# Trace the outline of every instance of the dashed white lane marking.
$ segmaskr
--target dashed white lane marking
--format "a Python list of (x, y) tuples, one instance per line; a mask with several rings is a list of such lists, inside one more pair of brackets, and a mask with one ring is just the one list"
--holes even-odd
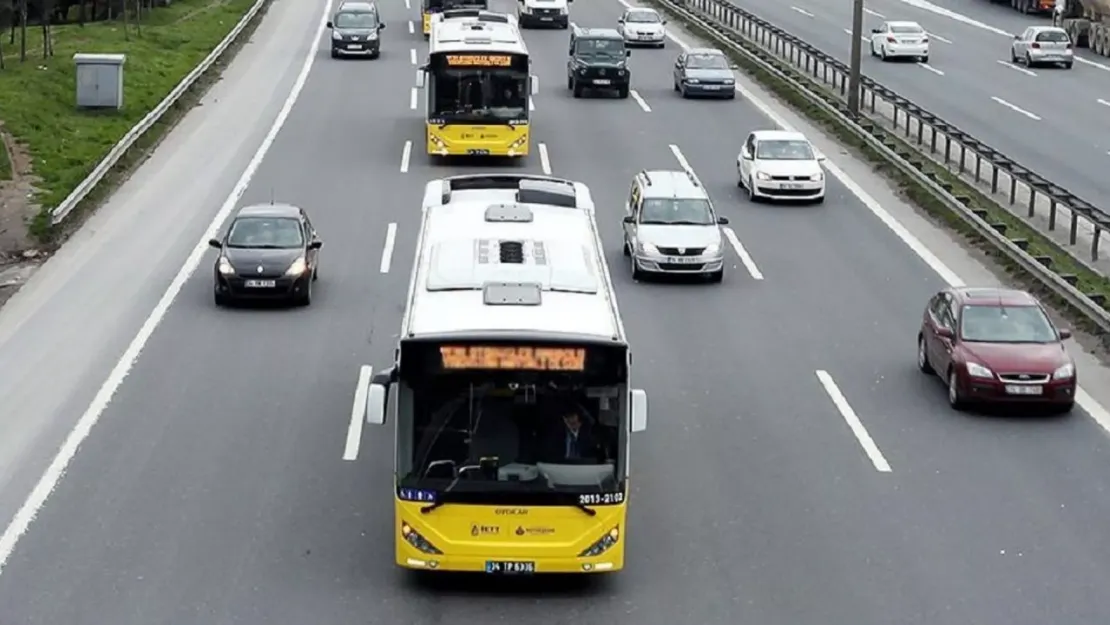
[(633, 90), (630, 90), (630, 94), (643, 111), (649, 113), (652, 111), (650, 107), (637, 91)]
[(891, 467), (859, 418), (847, 400), (830, 374), (823, 370), (816, 370), (816, 375), (821, 385), (835, 406), (878, 471), (887, 473), (891, 471)]
[(543, 173), (550, 176), (552, 174), (552, 170), (547, 147), (545, 143), (538, 143), (538, 149)]
[(801, 14), (811, 18), (816, 16), (812, 13), (804, 9), (794, 6), (789, 7), (794, 11)]
[(400, 173), (408, 173), (412, 147), (412, 141), (410, 140), (405, 142), (402, 153), (400, 168)]
[(1040, 121), (1041, 119), (1039, 116), (1020, 107), (998, 97), (992, 96), (991, 99), (1001, 105), (1010, 109), (1035, 121)]
[(386, 234), (380, 265), (380, 273), (385, 274), (389, 272), (394, 249), (397, 230), (397, 223), (388, 223)]
[(369, 385), (372, 378), (372, 367), (364, 364), (360, 369), (356, 385), (343, 457), (344, 461), (353, 461), (357, 459), (359, 453)]
[(1032, 77), (1036, 77), (1038, 75), (1036, 73), (1028, 69), (1014, 64), (1014, 63), (1001, 60), (996, 60), (996, 64), (997, 63), (1006, 67), (1014, 71), (1020, 72), (1027, 75)]
[(944, 72), (931, 66), (928, 64), (919, 62), (916, 65), (921, 68), (933, 73), (937, 75), (944, 76), (945, 74)]

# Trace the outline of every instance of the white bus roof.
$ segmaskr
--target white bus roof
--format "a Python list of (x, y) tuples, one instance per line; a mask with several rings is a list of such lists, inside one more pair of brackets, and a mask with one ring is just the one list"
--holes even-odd
[(511, 24), (519, 27), (517, 18), (513, 14), (495, 12), (484, 9), (472, 8), (457, 8), (431, 14), (431, 20), (433, 24), (438, 24), (447, 21), (473, 21), (493, 23)]
[(527, 54), (527, 48), (515, 21), (507, 23), (484, 21), (477, 18), (458, 18), (439, 21), (433, 24), (429, 50), (429, 54), (448, 52), (478, 52), (493, 51), (517, 54)]
[(433, 180), (426, 185), (422, 219), (408, 301), (402, 329), (402, 340), (449, 336), (559, 338), (625, 343), (625, 334), (596, 225), (593, 202), (588, 187), (582, 183), (550, 177), (512, 174), (482, 174)]

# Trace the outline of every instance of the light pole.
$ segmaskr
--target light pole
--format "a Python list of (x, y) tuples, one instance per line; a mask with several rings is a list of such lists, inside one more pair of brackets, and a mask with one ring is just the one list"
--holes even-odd
[(860, 107), (860, 83), (863, 30), (863, 18), (864, 0), (854, 0), (853, 8), (852, 37), (848, 91), (848, 104), (849, 112), (853, 115), (858, 115)]

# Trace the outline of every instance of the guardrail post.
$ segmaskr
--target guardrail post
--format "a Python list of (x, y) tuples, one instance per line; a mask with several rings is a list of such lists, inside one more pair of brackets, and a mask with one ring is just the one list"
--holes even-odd
[(1055, 198), (1050, 197), (1050, 201), (1049, 220), (1048, 228), (1051, 232), (1055, 230), (1057, 214), (1057, 210), (1058, 204)]
[(960, 154), (958, 171), (961, 175), (965, 172), (965, 168), (966, 152), (967, 152), (966, 147), (963, 143), (960, 143)]
[(992, 163), (992, 169), (991, 190), (992, 194), (996, 194), (998, 192), (999, 168)]
[(1028, 210), (1027, 217), (1032, 219), (1035, 215), (1035, 204), (1037, 193), (1031, 187), (1028, 202)]
[(1074, 246), (1077, 242), (1078, 219), (1078, 215), (1075, 211), (1071, 211), (1071, 215), (1069, 237), (1069, 243)]
[(1102, 230), (1100, 225), (1096, 223), (1094, 227), (1094, 233), (1091, 250), (1091, 257), (1092, 261), (1097, 261), (1099, 258), (1099, 242)]
[(945, 137), (944, 163), (946, 165), (950, 164), (951, 158), (951, 137), (946, 134)]
[(981, 181), (981, 177), (982, 159), (980, 155), (976, 153), (974, 179), (977, 184)]
[(1010, 182), (1010, 188), (1008, 201), (1009, 205), (1013, 206), (1016, 201), (1016, 191), (1017, 181), (1012, 171), (1009, 172)]

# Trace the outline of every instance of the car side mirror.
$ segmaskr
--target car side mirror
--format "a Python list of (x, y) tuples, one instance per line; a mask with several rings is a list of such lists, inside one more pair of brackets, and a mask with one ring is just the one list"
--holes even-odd
[(388, 400), (388, 389), (397, 379), (395, 366), (373, 375), (368, 390), (366, 400), (366, 422), (371, 425), (381, 425), (385, 423), (385, 411)]
[(425, 85), (425, 73), (427, 69), (426, 65), (417, 69), (416, 80), (416, 87), (419, 89), (423, 89)]
[(321, 248), (323, 244), (323, 242), (319, 240), (315, 240), (310, 242), (309, 247), (311, 249), (317, 250)]
[(1073, 334), (1071, 330), (1067, 329), (1058, 329), (1058, 333), (1060, 340), (1066, 340), (1072, 338)]
[(631, 50), (626, 50), (625, 54), (626, 58), (631, 56)]
[(751, 153), (746, 147), (740, 151), (740, 158), (744, 160), (749, 160), (753, 157)]
[(634, 216), (628, 215), (630, 216), (624, 216), (622, 222), (628, 224), (634, 224), (635, 220)]
[(222, 249), (224, 244), (218, 239), (212, 238), (214, 239), (210, 239), (208, 243), (210, 247), (217, 249)]
[(875, 29), (871, 29), (871, 32), (875, 34), (881, 33), (882, 31), (882, 30), (878, 28), (873, 28)]
[(326, 24), (326, 28), (331, 29), (333, 29), (334, 28), (333, 23), (332, 21), (328, 21)]
[(380, 23), (378, 26), (378, 30), (383, 30), (386, 28), (386, 24), (384, 23)]
[(1014, 38), (1015, 41), (1019, 41), (1021, 38), (1021, 36), (1019, 35), (1015, 35)]
[(539, 77), (535, 75), (530, 77), (530, 89), (531, 95), (535, 96), (539, 94)]
[(632, 432), (641, 432), (645, 430), (647, 426), (648, 410), (647, 393), (641, 389), (634, 389), (630, 391), (631, 399), (631, 421), (630, 428)]
[(937, 335), (942, 338), (947, 339), (953, 339), (954, 335), (953, 331), (949, 328), (945, 327), (939, 327), (936, 331)]
[(624, 24), (625, 22), (626, 21), (622, 18), (621, 18), (619, 19), (618, 20), (618, 24)]
[(732, 70), (737, 70), (739, 69), (738, 65), (734, 63), (730, 63), (728, 67)]
[(721, 216), (723, 217), (718, 217), (717, 222), (720, 225), (727, 225), (730, 223), (728, 218)]
[(819, 163), (823, 163), (827, 160), (825, 156), (823, 154), (819, 154), (816, 159)]
[(662, 26), (663, 25), (666, 25), (668, 22), (669, 21), (665, 19), (661, 21)]

